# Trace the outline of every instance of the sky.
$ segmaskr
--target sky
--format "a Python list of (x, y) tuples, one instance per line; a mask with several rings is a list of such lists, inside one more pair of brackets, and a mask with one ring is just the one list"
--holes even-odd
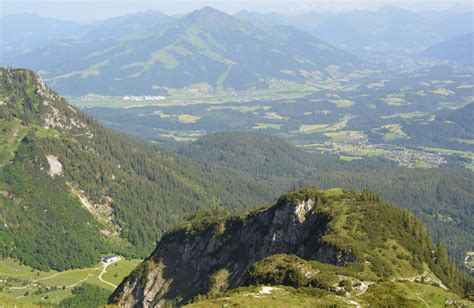
[(154, 1), (112, 0), (103, 0), (99, 1), (85, 0), (80, 1), (74, 0), (51, 1), (45, 0), (0, 0), (0, 16), (4, 16), (19, 13), (32, 13), (47, 17), (85, 22), (149, 10), (160, 10), (165, 13), (171, 15), (188, 13), (208, 5), (232, 14), (241, 10), (248, 10), (260, 12), (273, 12), (289, 14), (295, 14), (316, 11), (364, 9), (379, 9), (384, 6), (390, 5), (415, 10), (439, 10), (448, 9), (456, 6), (462, 10), (473, 10), (473, 4), (471, 0), (446, 0), (442, 1), (424, 0), (413, 0), (409, 1), (391, 0), (378, 1), (374, 0), (328, 0), (306, 1), (268, 0), (241, 1), (229, 0), (202, 1), (198, 0), (158, 0)]

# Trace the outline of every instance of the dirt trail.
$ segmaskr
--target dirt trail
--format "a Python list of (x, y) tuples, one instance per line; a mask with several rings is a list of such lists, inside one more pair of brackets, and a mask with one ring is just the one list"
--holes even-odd
[(103, 268), (101, 272), (98, 276), (98, 279), (102, 282), (107, 284), (115, 288), (117, 288), (117, 285), (112, 284), (112, 283), (107, 281), (102, 278), (103, 274), (105, 274), (108, 266), (119, 261), (120, 259), (115, 262), (108, 264), (104, 264)]
[(438, 284), (440, 288), (445, 289), (443, 290), (448, 290), (448, 289), (442, 282), (438, 277), (431, 272), (426, 271), (420, 275), (411, 277), (401, 277), (395, 278), (391, 281), (409, 282), (413, 283), (417, 281), (421, 281), (423, 277), (425, 283), (427, 283), (434, 282)]
[(425, 300), (420, 297), (417, 297), (419, 300), (423, 302), (426, 307), (430, 307), (426, 302)]
[(365, 294), (367, 291), (369, 286), (373, 284), (375, 284), (375, 282), (369, 281), (360, 281), (361, 285), (358, 289), (361, 291), (357, 294), (353, 296), (356, 297)]
[(353, 305), (357, 307), (358, 308), (362, 307), (361, 306), (359, 303), (353, 300), (345, 300), (345, 302), (351, 305)]

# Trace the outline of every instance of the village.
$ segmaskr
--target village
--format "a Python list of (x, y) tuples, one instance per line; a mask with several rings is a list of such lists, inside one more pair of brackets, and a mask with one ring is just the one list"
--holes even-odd
[(410, 168), (420, 168), (438, 167), (447, 162), (441, 153), (434, 153), (415, 149), (411, 149), (385, 144), (370, 144), (367, 138), (355, 138), (342, 140), (336, 142), (332, 141), (328, 141), (324, 142), (325, 152), (346, 155), (354, 158), (367, 156), (371, 157), (376, 156), (384, 157), (397, 162), (400, 166)]
[(122, 97), (122, 101), (131, 101), (135, 102), (146, 101), (160, 101), (165, 99), (165, 97), (163, 96), (156, 96), (147, 95), (143, 96), (124, 96)]

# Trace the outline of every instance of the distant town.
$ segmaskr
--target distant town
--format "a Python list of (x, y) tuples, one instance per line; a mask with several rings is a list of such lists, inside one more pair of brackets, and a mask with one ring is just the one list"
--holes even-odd
[(158, 101), (163, 100), (166, 98), (163, 96), (150, 96), (146, 95), (148, 96), (126, 96), (122, 97), (122, 101), (132, 101), (136, 102), (143, 101)]
[(422, 167), (437, 167), (447, 162), (441, 153), (435, 153), (413, 149), (408, 149), (387, 144), (370, 144), (366, 138), (353, 138), (355, 139), (343, 140), (337, 142), (331, 141), (327, 141), (323, 143), (324, 148), (320, 148), (320, 151), (335, 154), (342, 154), (355, 157), (368, 156), (382, 156), (397, 162), (400, 166), (409, 168)]

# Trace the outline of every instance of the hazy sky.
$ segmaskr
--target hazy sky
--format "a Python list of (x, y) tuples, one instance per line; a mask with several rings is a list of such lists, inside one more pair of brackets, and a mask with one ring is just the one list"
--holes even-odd
[(44, 16), (77, 21), (92, 21), (151, 9), (160, 10), (168, 14), (180, 14), (189, 12), (207, 5), (220, 9), (229, 13), (234, 13), (242, 9), (264, 12), (295, 13), (314, 11), (358, 9), (378, 9), (387, 5), (397, 6), (415, 10), (427, 10), (431, 9), (438, 10), (447, 9), (456, 6), (464, 10), (472, 9), (472, 0), (446, 0), (442, 1), (422, 0), (401, 1), (397, 0), (372, 1), (368, 0), (363, 1), (349, 0), (304, 1), (270, 0), (241, 1), (225, 0), (204, 1), (196, 0), (153, 1), (113, 0), (103, 0), (99, 1), (85, 0), (80, 1), (74, 0), (51, 1), (39, 0), (0, 0), (1, 16), (19, 13), (34, 13)]

